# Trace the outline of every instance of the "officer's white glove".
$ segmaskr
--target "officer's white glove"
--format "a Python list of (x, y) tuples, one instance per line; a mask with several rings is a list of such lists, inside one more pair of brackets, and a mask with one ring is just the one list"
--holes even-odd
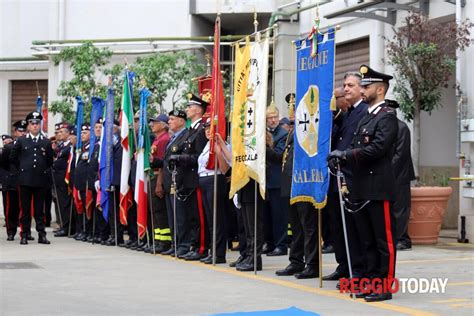
[(236, 194), (234, 194), (233, 198), (233, 202), (236, 208), (241, 209), (241, 203), (239, 202), (238, 195)]
[(96, 182), (95, 180), (94, 186), (97, 193), (100, 189), (100, 181), (98, 180)]

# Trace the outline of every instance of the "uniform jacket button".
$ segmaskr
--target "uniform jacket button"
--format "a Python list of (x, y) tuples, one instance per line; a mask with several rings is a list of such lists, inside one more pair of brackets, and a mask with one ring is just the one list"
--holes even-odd
[(356, 142), (359, 144), (360, 144), (360, 141)]
[(373, 174), (373, 171), (368, 172), (371, 174)]
[(342, 140), (344, 138), (341, 137), (338, 139)]

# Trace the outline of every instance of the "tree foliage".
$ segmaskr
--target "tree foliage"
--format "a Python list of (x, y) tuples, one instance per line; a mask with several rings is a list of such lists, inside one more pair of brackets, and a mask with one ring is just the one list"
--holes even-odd
[[(85, 101), (84, 115), (86, 122), (90, 114), (91, 106), (90, 100), (93, 95), (105, 98), (107, 87), (97, 79), (103, 75), (112, 76), (115, 95), (115, 107), (117, 111), (120, 107), (125, 66), (124, 64), (118, 64), (105, 68), (110, 62), (112, 53), (108, 48), (99, 49), (90, 42), (86, 42), (80, 46), (65, 49), (53, 58), (56, 66), (62, 61), (70, 63), (73, 76), (71, 80), (61, 82), (57, 91), (61, 99), (53, 102), (49, 108), (52, 113), (61, 113), (65, 121), (73, 122), (75, 118), (75, 97), (81, 95)], [(191, 79), (204, 73), (204, 66), (197, 61), (197, 57), (193, 54), (182, 51), (150, 55), (139, 57), (133, 62), (128, 65), (128, 69), (136, 75), (133, 86), (133, 103), (136, 112), (139, 106), (139, 89), (145, 85), (152, 93), (149, 102), (149, 115), (166, 112), (162, 105), (170, 93), (173, 107), (183, 107), (185, 102), (184, 96), (187, 91), (197, 91), (196, 82)]]
[(456, 49), (464, 50), (470, 43), (470, 29), (474, 24), (467, 20), (458, 26), (455, 22), (441, 23), (431, 20), (427, 17), (416, 13), (410, 13), (405, 19), (405, 26), (396, 30), (392, 39), (386, 39), (388, 60), (389, 64), (393, 65), (396, 72), (395, 76), (396, 82), (394, 90), (405, 118), (410, 121), (415, 117), (417, 105), (420, 111), (425, 111), (429, 113), (440, 107), (441, 93), (441, 88), (446, 87), (455, 67)]
[(53, 60), (56, 66), (62, 61), (69, 63), (74, 77), (68, 81), (61, 81), (57, 93), (61, 100), (53, 101), (50, 106), (50, 111), (55, 114), (61, 113), (65, 121), (74, 122), (75, 116), (74, 107), (76, 96), (82, 96), (85, 102), (85, 107), (84, 112), (87, 118), (91, 109), (91, 105), (90, 101), (93, 96), (98, 96), (105, 97), (105, 86), (96, 79), (96, 73), (102, 71), (102, 67), (109, 62), (112, 52), (106, 48), (99, 49), (90, 42), (84, 42), (81, 46), (66, 48), (61, 51), (58, 55), (54, 56)]

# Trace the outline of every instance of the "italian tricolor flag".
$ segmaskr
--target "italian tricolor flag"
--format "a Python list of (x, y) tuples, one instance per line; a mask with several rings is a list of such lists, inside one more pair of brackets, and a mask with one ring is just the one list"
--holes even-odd
[(119, 206), (120, 221), (122, 225), (127, 225), (127, 214), (132, 202), (132, 192), (129, 186), (129, 178), (131, 167), (131, 160), (133, 156), (134, 150), (133, 110), (130, 89), (130, 84), (128, 78), (128, 72), (125, 70), (121, 108), (121, 144), (123, 149), (122, 156), (121, 174), (120, 193), (120, 208)]
[(152, 94), (146, 89), (142, 89), (140, 92), (140, 114), (138, 139), (137, 160), (137, 166), (135, 184), (135, 191), (134, 198), (137, 204), (137, 217), (138, 233), (140, 240), (144, 237), (146, 232), (147, 226), (148, 195), (148, 183), (149, 179), (150, 163), (149, 159), (150, 155), (150, 148), (151, 146), (148, 126), (147, 121), (147, 98)]

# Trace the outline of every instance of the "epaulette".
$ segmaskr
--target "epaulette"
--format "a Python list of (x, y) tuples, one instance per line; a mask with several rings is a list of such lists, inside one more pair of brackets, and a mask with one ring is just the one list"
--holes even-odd
[(388, 106), (384, 105), (385, 106), (381, 106), (380, 112), (393, 113), (395, 113), (395, 110), (392, 108)]

